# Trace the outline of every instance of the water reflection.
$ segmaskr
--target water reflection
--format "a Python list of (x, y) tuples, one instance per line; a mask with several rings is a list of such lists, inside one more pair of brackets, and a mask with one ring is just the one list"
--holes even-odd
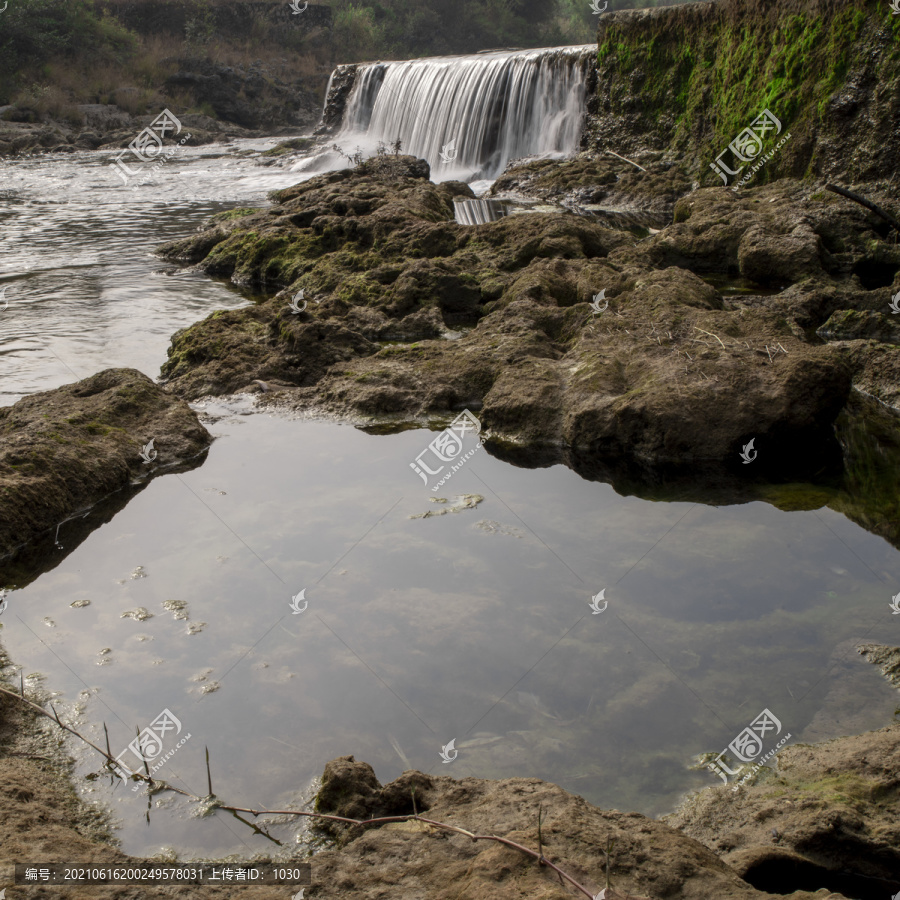
[[(439, 774), (546, 778), (601, 805), (657, 813), (672, 807), (682, 792), (711, 783), (710, 773), (688, 769), (695, 754), (719, 749), (761, 709), (770, 708), (800, 740), (884, 725), (897, 705), (888, 685), (844, 644), (866, 630), (868, 641), (891, 639), (888, 583), (900, 578), (900, 553), (829, 508), (785, 512), (761, 501), (719, 507), (688, 500), (663, 504), (621, 495), (560, 465), (526, 471), (483, 452), (457, 473), (442, 495), (480, 494), (484, 502), (451, 515), (419, 518), (435, 504), (408, 465), (434, 436), (418, 430), (375, 436), (341, 425), (245, 415), (238, 405), (220, 403), (207, 408), (216, 440), (202, 469), (153, 480), (107, 523), (35, 582), (10, 594), (3, 636), (8, 652), (72, 701), (81, 695), (85, 731), (102, 743), (103, 720), (117, 752), (167, 707), (183, 722), (193, 739), (166, 763), (165, 777), (200, 795), (206, 793), (204, 746), (209, 746), (215, 792), (226, 802), (275, 808), (304, 801), (327, 759), (350, 753), (371, 763), (384, 782), (409, 765)], [(121, 820), (124, 849), (146, 854), (170, 845), (187, 854), (273, 851), (272, 837), (290, 850), (305, 835), (303, 822), (272, 823), (267, 836), (250, 834), (225, 814), (196, 819), (178, 798), (164, 799), (146, 823), (142, 797), (99, 778), (84, 786), (89, 800), (109, 802)], [(444, 767), (439, 750), (454, 738), (460, 756)], [(608, 608), (592, 616), (590, 598), (604, 589)], [(309, 608), (294, 616), (290, 600), (303, 589)], [(81, 756), (80, 772), (96, 771), (97, 758)], [(144, 620), (122, 615), (141, 606), (154, 615)]]

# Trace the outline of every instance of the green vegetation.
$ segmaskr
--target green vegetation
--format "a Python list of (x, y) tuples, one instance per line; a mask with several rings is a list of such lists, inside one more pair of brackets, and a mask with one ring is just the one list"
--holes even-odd
[[(409, 58), (503, 47), (532, 47), (595, 41), (597, 22), (587, 0), (365, 0), (335, 0), (317, 5), (331, 7), (332, 27), (287, 27), (270, 17), (269, 6), (250, 4), (244, 27), (224, 33), (217, 25), (219, 8), (229, 6), (229, 0), (158, 0), (158, 6), (172, 5), (165, 31), (153, 28), (150, 19), (141, 27), (140, 8), (130, 11), (134, 32), (104, 10), (103, 0), (11, 0), (0, 21), (0, 105), (15, 104), (18, 121), (37, 120), (46, 116), (78, 120), (77, 103), (115, 104), (134, 114), (146, 114), (170, 104), (184, 113), (194, 112), (215, 115), (209, 106), (163, 86), (182, 58), (205, 59), (220, 65), (248, 67), (261, 62), (268, 76), (285, 81), (302, 79), (315, 92), (323, 92), (328, 74), (336, 64), (383, 58)], [(662, 5), (674, 0), (610, 0), (608, 9)]]
[[(808, 159), (802, 148), (804, 135), (822, 120), (828, 104), (852, 67), (863, 67), (872, 50), (861, 37), (867, 22), (881, 22), (898, 35), (900, 25), (882, 0), (852, 0), (843, 6), (821, 1), (801, 11), (785, 0), (777, 0), (764, 11), (739, 0), (719, 4), (708, 16), (681, 15), (655, 25), (631, 28), (628, 23), (613, 23), (603, 31), (598, 52), (604, 83), (610, 83), (613, 101), (626, 100), (634, 91), (633, 74), (640, 73), (641, 114), (650, 132), (661, 118), (672, 123), (671, 146), (686, 148), (695, 142), (701, 127), (711, 146), (724, 148), (766, 108), (773, 112), (793, 138), (780, 152), (776, 164), (766, 165), (755, 177), (756, 184), (784, 174), (804, 175)], [(888, 41), (878, 71), (889, 71), (900, 62), (900, 43)]]

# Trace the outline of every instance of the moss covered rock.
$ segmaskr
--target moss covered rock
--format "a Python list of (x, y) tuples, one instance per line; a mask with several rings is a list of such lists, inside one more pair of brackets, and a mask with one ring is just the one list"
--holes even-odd
[(183, 464), (195, 464), (212, 439), (185, 401), (165, 392), (142, 373), (131, 369), (109, 369), (76, 383), (26, 397), (10, 407), (0, 408), (0, 504), (5, 512), (0, 522), (0, 557), (135, 480)]
[[(411, 421), (473, 409), (497, 438), (523, 446), (572, 450), (581, 458), (658, 465), (733, 459), (752, 437), (761, 453), (754, 472), (803, 466), (814, 472), (840, 452), (833, 427), (856, 379), (876, 384), (875, 395), (892, 403), (891, 373), (900, 362), (897, 350), (884, 344), (880, 355), (845, 341), (824, 346), (814, 333), (835, 310), (869, 310), (885, 304), (895, 288), (871, 285), (900, 273), (900, 254), (871, 212), (790, 179), (737, 194), (722, 188), (697, 189), (678, 199), (670, 224), (644, 237), (600, 219), (561, 211), (514, 214), (480, 226), (456, 224), (452, 201), (472, 195), (467, 185), (427, 181), (427, 165), (408, 157), (381, 157), (352, 170), (329, 173), (279, 192), (273, 207), (223, 223), (161, 252), (276, 294), (252, 307), (214, 315), (175, 336), (164, 370), (172, 389), (188, 397), (244, 390), (258, 379), (285, 388), (267, 400), (362, 420)], [(619, 193), (637, 209), (649, 194), (671, 198), (684, 188), (680, 171), (661, 167), (643, 174), (637, 169)], [(547, 191), (556, 172), (565, 191), (572, 160), (536, 166)], [(296, 311), (288, 303), (302, 289), (305, 306)], [(593, 177), (584, 165), (579, 178)]]

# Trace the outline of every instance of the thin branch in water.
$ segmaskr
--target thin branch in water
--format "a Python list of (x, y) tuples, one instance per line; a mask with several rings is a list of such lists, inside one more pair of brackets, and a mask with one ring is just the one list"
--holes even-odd
[(208, 796), (210, 797), (214, 796), (211, 783), (211, 774), (210, 767), (208, 746), (205, 746), (205, 751), (206, 765), (208, 780)]
[[(147, 781), (152, 789), (153, 781), (150, 774), (148, 759), (144, 758), (142, 754)], [(139, 739), (140, 736), (140, 731), (136, 725), (136, 734)]]
[[(541, 847), (540, 853), (509, 839), (493, 835), (477, 834), (460, 827), (422, 817), (417, 814), (382, 817), (364, 820), (358, 820), (345, 817), (302, 810), (259, 810), (222, 804), (217, 804), (217, 808), (236, 814), (244, 813), (257, 817), (263, 815), (281, 816), (285, 815), (307, 817), (361, 826), (398, 822), (421, 822), (436, 828), (466, 836), (475, 841), (493, 841), (515, 849), (547, 866), (556, 873), (561, 882), (567, 882), (587, 898), (593, 900), (594, 895), (582, 885), (543, 855)], [(18, 696), (13, 692), (0, 687), (0, 694), (19, 700), (35, 712), (58, 723), (60, 727), (94, 749), (110, 764), (116, 765), (116, 759), (74, 729), (64, 724), (37, 704)], [(156, 783), (158, 791), (170, 791), (186, 797), (195, 802), (204, 800), (181, 788), (173, 786), (162, 780), (154, 782), (149, 773), (149, 768), (145, 759), (146, 778), (138, 773), (133, 773), (136, 778), (147, 781), (151, 787)], [(211, 778), (209, 784), (211, 792)]]

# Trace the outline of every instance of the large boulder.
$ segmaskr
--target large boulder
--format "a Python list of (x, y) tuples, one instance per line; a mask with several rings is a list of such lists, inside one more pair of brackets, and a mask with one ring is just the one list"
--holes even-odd
[[(741, 448), (753, 439), (760, 456), (751, 474), (796, 479), (840, 460), (833, 427), (854, 386), (876, 385), (879, 399), (894, 403), (891, 380), (900, 360), (897, 346), (843, 340), (824, 345), (814, 333), (833, 312), (884, 309), (888, 287), (865, 287), (900, 270), (900, 252), (884, 236), (881, 224), (855, 204), (790, 180), (736, 194), (721, 188), (694, 190), (674, 204), (674, 223), (639, 237), (632, 224), (547, 210), (511, 215), (475, 227), (455, 223), (454, 199), (472, 196), (467, 185), (430, 182), (425, 161), (385, 154), (353, 168), (321, 175), (274, 194), (272, 208), (212, 223), (204, 232), (160, 249), (163, 255), (241, 284), (282, 291), (252, 307), (215, 315), (175, 336), (164, 372), (174, 390), (187, 397), (240, 390), (258, 379), (285, 387), (268, 401), (363, 419), (419, 420), (474, 409), (495, 437), (520, 446), (552, 448), (607, 462), (694, 466), (701, 460), (738, 463)], [(683, 185), (678, 169), (648, 160), (646, 179), (638, 170), (616, 186), (620, 193), (631, 188), (635, 205), (650, 196), (669, 197)], [(580, 159), (529, 168), (541, 191), (569, 190), (607, 172)], [(287, 297), (301, 289), (316, 302), (296, 316), (287, 309)]]
[(0, 558), (74, 514), (87, 509), (109, 494), (155, 472), (171, 471), (178, 465), (196, 465), (212, 439), (186, 401), (166, 392), (143, 374), (132, 369), (109, 369), (73, 384), (28, 396), (10, 407), (0, 408), (0, 502), (4, 511), (0, 523)]

